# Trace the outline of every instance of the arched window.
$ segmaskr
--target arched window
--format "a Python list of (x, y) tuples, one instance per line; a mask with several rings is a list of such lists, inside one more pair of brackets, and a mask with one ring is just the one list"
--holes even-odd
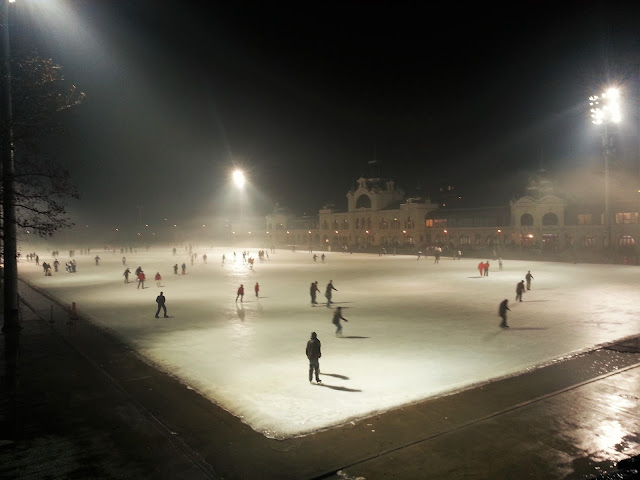
[(556, 214), (554, 213), (548, 212), (550, 213), (545, 214), (542, 219), (542, 224), (545, 225), (558, 225), (558, 218)]
[(356, 202), (356, 208), (371, 208), (371, 199), (366, 195), (364, 194), (359, 197), (358, 198)]
[(624, 235), (620, 237), (619, 242), (619, 246), (624, 247), (632, 247), (635, 243), (635, 241), (633, 237), (628, 235)]
[(526, 213), (521, 216), (520, 220), (520, 224), (523, 226), (532, 226), (534, 223), (533, 216), (530, 214)]

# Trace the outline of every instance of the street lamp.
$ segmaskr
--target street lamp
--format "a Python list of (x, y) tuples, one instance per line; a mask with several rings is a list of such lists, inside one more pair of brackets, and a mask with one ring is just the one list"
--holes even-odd
[(591, 118), (594, 125), (603, 125), (602, 136), (602, 149), (604, 160), (604, 217), (606, 249), (611, 247), (610, 197), (610, 190), (609, 167), (610, 159), (615, 151), (612, 132), (610, 126), (621, 122), (621, 112), (619, 100), (620, 96), (620, 91), (616, 88), (609, 88), (600, 96), (594, 95), (589, 97)]
[(15, 195), (15, 172), (12, 118), (11, 76), (10, 63), (9, 5), (16, 0), (2, 0), (1, 20), (2, 38), (2, 91), (2, 121), (6, 129), (0, 141), (2, 153), (2, 180), (3, 192), (2, 201), (3, 225), (4, 287), (4, 320), (2, 331), (15, 330), (20, 329), (19, 320), (17, 270), (17, 247), (16, 224)]

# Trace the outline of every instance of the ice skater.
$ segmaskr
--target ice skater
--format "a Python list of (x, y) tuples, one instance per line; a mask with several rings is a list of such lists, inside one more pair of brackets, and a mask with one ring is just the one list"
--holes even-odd
[(484, 276), (489, 276), (489, 269), (490, 265), (488, 259), (484, 264), (483, 271), (484, 269)]
[(146, 278), (145, 274), (141, 269), (137, 277), (138, 278), (138, 282), (137, 289), (141, 288), (144, 289), (144, 283)]
[(185, 275), (186, 273), (186, 265), (183, 261), (181, 268), (182, 268), (182, 275)]
[(516, 301), (518, 301), (523, 302), (522, 297), (525, 290), (525, 287), (524, 280), (522, 280), (517, 284), (516, 291)]
[(502, 320), (501, 319), (500, 327), (503, 328), (510, 328), (507, 324), (507, 311), (510, 311), (510, 308), (508, 306), (508, 299), (504, 299), (500, 304), (498, 313)]
[(319, 358), (321, 358), (321, 343), (317, 336), (317, 332), (312, 332), (310, 338), (307, 343), (306, 348), (306, 355), (309, 361), (309, 382), (312, 383), (313, 376), (315, 375), (316, 383), (322, 383), (319, 377)]
[(155, 276), (155, 280), (158, 287), (161, 287), (162, 279), (161, 275), (158, 271)]
[(260, 287), (258, 282), (256, 282), (254, 288), (256, 298), (259, 298), (259, 295)]
[(164, 314), (164, 318), (168, 318), (166, 305), (165, 304), (166, 299), (165, 298), (162, 291), (161, 291), (159, 295), (157, 296), (156, 301), (158, 306), (157, 311), (155, 315), (155, 318), (159, 318), (159, 314), (161, 309), (163, 310)]
[(326, 299), (327, 297), (327, 306), (328, 306), (333, 303), (335, 303), (331, 300), (332, 298), (332, 292), (333, 290), (338, 291), (333, 285), (331, 280), (330, 280), (326, 287), (325, 294)]
[(317, 292), (321, 291), (318, 287), (318, 281), (316, 281), (311, 283), (310, 288), (311, 303), (313, 307), (314, 306), (318, 303), (316, 299)]
[(242, 283), (238, 288), (237, 293), (236, 300), (235, 300), (237, 304), (238, 298), (240, 298), (240, 301), (243, 302), (244, 291), (244, 287)]
[(337, 307), (333, 315), (332, 323), (336, 326), (336, 330), (335, 335), (338, 336), (342, 336), (342, 326), (340, 322), (340, 320), (345, 320), (343, 321), (348, 322), (348, 320), (342, 316), (342, 307)]
[[(123, 274), (124, 278), (124, 283), (129, 283), (129, 276), (131, 273), (130, 269), (127, 267)], [(57, 268), (56, 266), (56, 270), (57, 272)]]
[(530, 271), (528, 271), (525, 277), (526, 281), (526, 290), (530, 290), (531, 288), (531, 280), (534, 278)]

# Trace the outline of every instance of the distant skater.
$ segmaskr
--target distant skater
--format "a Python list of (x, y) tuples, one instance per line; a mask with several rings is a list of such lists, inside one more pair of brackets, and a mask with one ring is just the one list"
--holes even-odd
[(502, 271), (503, 270), (503, 266), (502, 259), (500, 258), (498, 259), (499, 267), (499, 271)]
[(95, 265), (99, 265), (100, 259), (101, 258), (97, 255), (94, 260), (95, 260)]
[(123, 274), (124, 278), (124, 283), (129, 283), (129, 276), (131, 273), (130, 269), (128, 268), (127, 267)]
[(259, 295), (260, 287), (258, 282), (256, 282), (254, 288), (256, 298), (259, 298)]
[(508, 299), (505, 299), (500, 303), (499, 308), (499, 315), (502, 319), (500, 325), (501, 328), (510, 328), (507, 324), (507, 311), (510, 311), (510, 308), (508, 306)]
[(174, 272), (174, 275), (177, 275), (178, 273), (178, 264), (176, 264), (178, 263), (174, 264), (173, 268)]
[(526, 290), (530, 290), (531, 288), (531, 280), (534, 278), (530, 271), (528, 271), (525, 277), (526, 281)]
[(318, 288), (318, 281), (316, 281), (311, 283), (310, 288), (310, 293), (312, 306), (314, 306), (318, 303), (316, 299), (316, 297), (317, 293), (321, 290)]
[(330, 304), (335, 303), (331, 300), (332, 298), (332, 292), (333, 290), (338, 291), (333, 285), (332, 280), (330, 280), (326, 287), (325, 294), (326, 299), (327, 297), (327, 307)]
[(237, 303), (238, 299), (239, 297), (240, 299), (240, 301), (243, 302), (244, 291), (244, 287), (242, 283), (238, 288), (237, 293), (236, 300), (235, 300)]
[(483, 276), (484, 270), (484, 262), (481, 261), (478, 265), (477, 268), (479, 272), (480, 276)]
[(161, 287), (162, 279), (161, 275), (158, 271), (155, 276), (155, 280), (158, 287)]
[(126, 265), (126, 258), (124, 255), (122, 258), (122, 264), (123, 266)]
[(348, 320), (342, 316), (342, 307), (337, 307), (333, 315), (332, 323), (336, 326), (336, 330), (335, 335), (337, 336), (341, 336), (342, 334), (342, 326), (340, 322), (340, 320), (345, 320), (343, 321), (348, 322)]
[(183, 261), (182, 267), (181, 265), (182, 271), (182, 275), (185, 275), (186, 273), (186, 265)]
[(488, 259), (484, 264), (484, 276), (489, 276), (489, 269), (490, 265)]
[(317, 336), (316, 332), (312, 332), (310, 338), (307, 343), (306, 348), (306, 355), (309, 361), (309, 376), (308, 374), (309, 381), (311, 384), (314, 374), (317, 384), (321, 383), (319, 376), (319, 358), (321, 358), (321, 343)]
[(524, 280), (522, 280), (517, 284), (516, 291), (516, 301), (518, 301), (523, 302), (522, 297), (525, 290), (525, 287)]
[(159, 314), (161, 309), (163, 310), (164, 314), (164, 318), (168, 318), (166, 305), (165, 304), (166, 299), (165, 298), (162, 291), (161, 291), (159, 295), (157, 296), (156, 300), (158, 307), (157, 306), (157, 311), (155, 315), (155, 318), (159, 318)]

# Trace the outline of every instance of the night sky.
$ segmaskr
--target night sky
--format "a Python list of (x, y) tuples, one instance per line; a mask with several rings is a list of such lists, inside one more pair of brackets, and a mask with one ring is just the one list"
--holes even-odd
[(223, 213), (233, 205), (228, 176), (233, 166), (243, 167), (249, 176), (253, 213), (266, 214), (276, 201), (298, 213), (314, 213), (326, 203), (346, 206), (345, 193), (364, 174), (394, 178), (407, 193), (421, 192), (437, 200), (438, 186), (450, 183), (472, 204), (504, 204), (523, 187), (528, 174), (540, 167), (559, 172), (581, 166), (599, 145), (587, 112), (587, 97), (612, 81), (624, 87), (627, 98), (638, 97), (640, 67), (640, 8), (613, 2), (584, 4), (572, 11), (539, 1), (507, 11), (464, 6), (458, 2), (435, 9), (424, 2), (206, 2), (116, 1), (23, 0), (13, 6), (15, 29), (12, 42), (31, 42), (64, 67), (65, 76), (88, 95), (71, 126), (70, 137), (61, 142), (60, 161), (76, 178), (83, 198), (69, 206), (81, 223), (153, 223), (162, 218), (182, 219)]

